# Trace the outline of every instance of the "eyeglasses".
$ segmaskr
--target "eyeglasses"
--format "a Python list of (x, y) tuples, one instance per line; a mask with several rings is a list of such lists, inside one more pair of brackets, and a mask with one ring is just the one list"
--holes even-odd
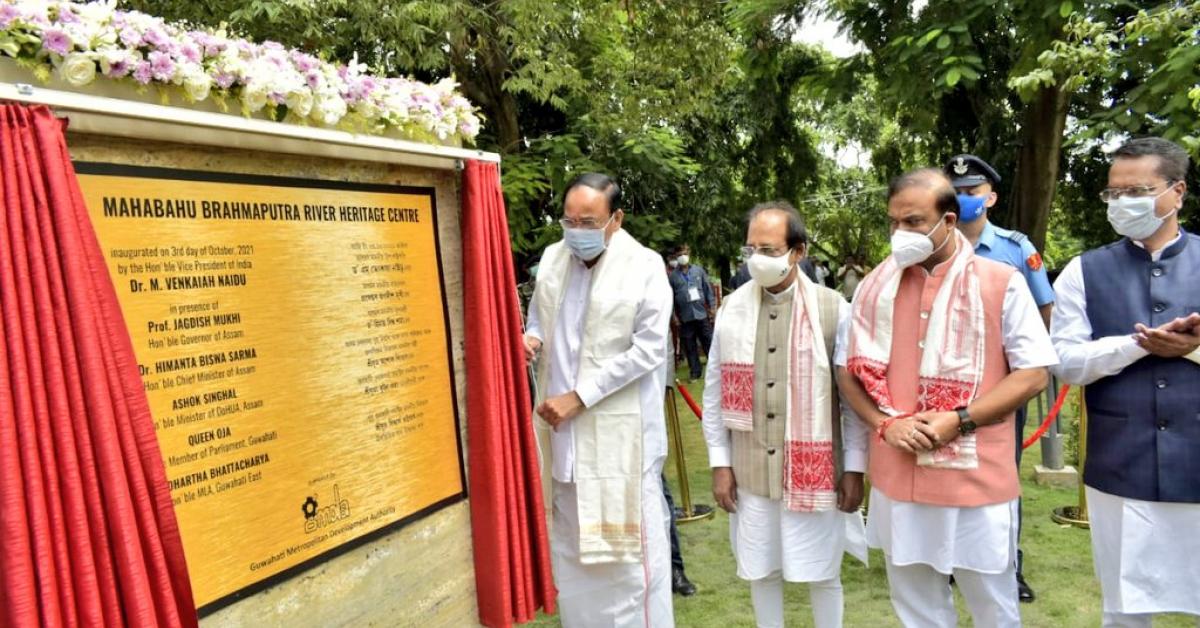
[(563, 218), (559, 220), (560, 225), (565, 229), (572, 229), (572, 228), (593, 230), (606, 228), (616, 216), (614, 215), (606, 221), (602, 223), (592, 218), (586, 218), (578, 221), (567, 218)]
[[(1148, 186), (1142, 185), (1120, 188), (1107, 188), (1101, 191), (1099, 196), (1102, 201), (1107, 202), (1125, 197), (1145, 197), (1155, 195), (1159, 186)], [(1166, 186), (1168, 188), (1176, 182), (1170, 180)]]
[(789, 248), (743, 246), (740, 250), (743, 259), (747, 259), (755, 254), (760, 254), (769, 257), (778, 257), (790, 252)]

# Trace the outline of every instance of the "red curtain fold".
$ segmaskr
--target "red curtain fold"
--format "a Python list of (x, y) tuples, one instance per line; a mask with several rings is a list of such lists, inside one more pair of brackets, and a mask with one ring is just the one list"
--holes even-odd
[(481, 624), (496, 628), (534, 620), (538, 607), (553, 614), (555, 597), (535, 437), (532, 428), (532, 404), (522, 344), (522, 326), (506, 215), (497, 164), (468, 161), (464, 170), (462, 215), (464, 296), (466, 331), (467, 404), (469, 481), (478, 605)]
[(0, 626), (19, 628), (39, 626), (197, 626), (197, 620), (181, 541), (155, 431), (130, 338), (68, 154), (64, 136), (65, 124), (43, 106), (0, 105), (0, 336), (4, 354), (0, 362)]

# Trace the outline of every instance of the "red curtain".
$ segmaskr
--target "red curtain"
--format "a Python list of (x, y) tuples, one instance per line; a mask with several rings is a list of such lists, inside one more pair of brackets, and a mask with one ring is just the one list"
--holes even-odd
[(497, 164), (467, 161), (463, 181), (463, 259), (466, 332), (467, 405), (469, 480), (478, 604), (481, 624), (495, 628), (533, 620), (539, 607), (553, 614), (555, 596), (540, 481), (537, 447), (531, 423), (532, 405), (521, 337), (523, 333), (506, 215)]
[(78, 186), (64, 138), (65, 121), (57, 120), (48, 108), (0, 104), (0, 344), (4, 348), (0, 366), (0, 626), (17, 628), (71, 626), (195, 626), (197, 622), (182, 546), (152, 420), (128, 333)]

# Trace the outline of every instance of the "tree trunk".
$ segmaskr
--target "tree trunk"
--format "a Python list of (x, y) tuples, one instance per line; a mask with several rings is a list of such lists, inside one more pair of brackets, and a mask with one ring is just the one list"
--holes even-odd
[(1049, 215), (1058, 182), (1069, 96), (1056, 86), (1042, 89), (1026, 107), (1019, 135), (1016, 172), (1011, 209), (1012, 228), (1026, 234), (1039, 251), (1044, 251)]

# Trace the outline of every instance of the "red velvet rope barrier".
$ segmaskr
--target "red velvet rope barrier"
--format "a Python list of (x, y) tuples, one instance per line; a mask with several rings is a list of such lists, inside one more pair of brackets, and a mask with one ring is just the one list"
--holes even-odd
[(1070, 387), (1064, 384), (1060, 388), (1056, 401), (1037, 431), (1022, 443), (1022, 449), (1027, 449), (1042, 436), (1043, 436), (1059, 413), (1065, 401)]
[(685, 401), (697, 418), (698, 420), (702, 420), (702, 410), (690, 393), (678, 379), (676, 379), (675, 384), (677, 389), (683, 397)]
[[(1069, 390), (1069, 385), (1062, 385), (1054, 404), (1037, 431), (1022, 443), (1022, 449), (1026, 449), (1044, 435), (1061, 410)], [(702, 419), (702, 410), (690, 393), (680, 381), (676, 380), (676, 387), (689, 407), (696, 416), (698, 420)]]

